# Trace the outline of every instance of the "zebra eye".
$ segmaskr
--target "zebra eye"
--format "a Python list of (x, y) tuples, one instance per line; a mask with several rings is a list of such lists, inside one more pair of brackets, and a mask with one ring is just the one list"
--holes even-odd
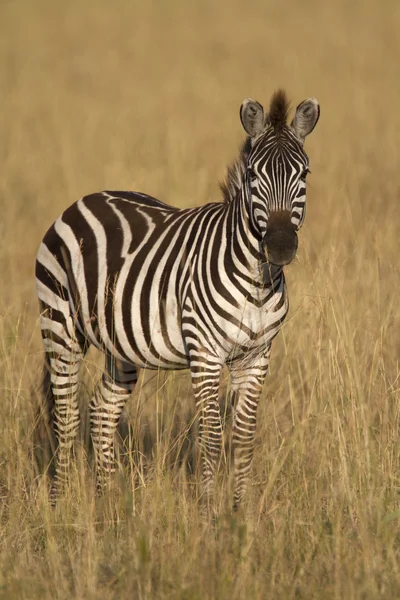
[(255, 172), (252, 168), (249, 167), (247, 171), (248, 171), (249, 176), (251, 180), (255, 180), (257, 176)]
[(300, 174), (300, 179), (304, 182), (305, 182), (308, 174), (311, 173), (311, 172), (307, 166), (303, 171), (301, 175)]

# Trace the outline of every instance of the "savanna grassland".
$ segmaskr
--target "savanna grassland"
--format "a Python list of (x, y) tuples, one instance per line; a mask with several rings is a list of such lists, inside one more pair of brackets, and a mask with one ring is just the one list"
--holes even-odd
[[(0, 399), (0, 598), (104, 599), (135, 598), (223, 599), (306, 598), (400, 598), (400, 447), (399, 424), (400, 378), (400, 71), (400, 5), (394, 1), (275, 2), (267, 1), (95, 1), (5, 0), (0, 5)], [(229, 447), (222, 461), (217, 501), (219, 517), (214, 524), (203, 524), (198, 515), (192, 397), (187, 373), (156, 373), (141, 377), (121, 427), (121, 473), (112, 492), (100, 501), (94, 495), (92, 455), (84, 410), (102, 365), (97, 354), (88, 354), (80, 395), (83, 419), (69, 491), (53, 512), (47, 503), (47, 480), (34, 457), (33, 435), (43, 354), (35, 295), (34, 260), (42, 235), (64, 208), (86, 193), (103, 189), (138, 189), (178, 206), (192, 206), (221, 198), (217, 184), (244, 137), (237, 112), (243, 99), (251, 95), (267, 107), (271, 93), (279, 86), (286, 87), (293, 105), (312, 95), (321, 103), (321, 121), (306, 143), (311, 165), (306, 222), (300, 234), (299, 258), (287, 269), (291, 314), (273, 348), (271, 370), (260, 406), (256, 449), (247, 504), (239, 515), (231, 515), (227, 489)]]

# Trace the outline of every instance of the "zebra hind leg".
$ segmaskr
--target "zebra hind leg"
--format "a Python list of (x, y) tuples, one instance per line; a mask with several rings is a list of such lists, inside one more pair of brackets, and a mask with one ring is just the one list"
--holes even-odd
[(79, 427), (80, 417), (77, 397), (79, 370), (84, 354), (85, 339), (78, 332), (73, 330), (61, 312), (47, 307), (41, 315), (41, 328), (46, 352), (44, 381), (43, 390), (47, 406), (45, 408), (46, 416), (52, 423), (58, 446), (55, 455), (55, 473), (50, 492), (50, 501), (53, 506), (64, 489), (68, 480), (68, 474), (72, 448)]
[(96, 468), (97, 490), (99, 494), (103, 493), (109, 484), (111, 474), (115, 473), (116, 469), (114, 451), (114, 435), (119, 422), (122, 411), (132, 392), (137, 381), (137, 370), (134, 365), (118, 360), (107, 354), (106, 359), (106, 370), (96, 388), (90, 404), (90, 416), (91, 434), (96, 457)]

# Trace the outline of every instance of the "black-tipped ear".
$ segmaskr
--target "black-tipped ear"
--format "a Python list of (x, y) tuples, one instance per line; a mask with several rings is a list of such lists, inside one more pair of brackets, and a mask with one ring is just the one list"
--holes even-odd
[(243, 126), (248, 135), (252, 137), (255, 137), (261, 134), (265, 126), (265, 119), (264, 110), (261, 104), (249, 98), (242, 103), (240, 110), (240, 118)]
[(305, 137), (312, 132), (318, 121), (320, 114), (320, 109), (318, 101), (314, 98), (309, 98), (298, 105), (295, 115), (291, 124), (291, 128), (299, 140), (304, 144)]

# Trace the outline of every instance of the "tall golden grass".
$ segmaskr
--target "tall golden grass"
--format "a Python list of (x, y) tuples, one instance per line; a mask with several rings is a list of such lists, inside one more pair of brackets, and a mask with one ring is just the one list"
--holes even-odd
[[(24, 0), (0, 4), (0, 146), (1, 166), (0, 189), (0, 386), (0, 598), (112, 598), (248, 599), (280, 598), (395, 598), (400, 596), (399, 474), (400, 240), (400, 79), (398, 70), (400, 11), (397, 1), (249, 1), (77, 1)], [(292, 312), (273, 348), (271, 371), (260, 406), (256, 450), (247, 502), (242, 514), (232, 516), (226, 489), (227, 467), (223, 459), (217, 499), (220, 518), (210, 526), (199, 521), (196, 499), (196, 462), (191, 440), (192, 399), (187, 375), (161, 372), (142, 379), (127, 411), (126, 422), (134, 452), (121, 455), (121, 476), (116, 490), (101, 500), (95, 499), (87, 429), (83, 423), (70, 489), (54, 512), (48, 507), (46, 479), (35, 467), (31, 451), (40, 368), (43, 356), (35, 295), (34, 260), (41, 237), (62, 210), (85, 193), (103, 189), (138, 189), (182, 207), (219, 199), (218, 183), (243, 138), (237, 110), (247, 95), (267, 105), (272, 92), (283, 85), (295, 104), (313, 94), (321, 103), (321, 120), (306, 144), (311, 163), (306, 224), (300, 234), (299, 260), (286, 270)], [(99, 372), (98, 356), (92, 354), (85, 368), (81, 397), (83, 411)]]

